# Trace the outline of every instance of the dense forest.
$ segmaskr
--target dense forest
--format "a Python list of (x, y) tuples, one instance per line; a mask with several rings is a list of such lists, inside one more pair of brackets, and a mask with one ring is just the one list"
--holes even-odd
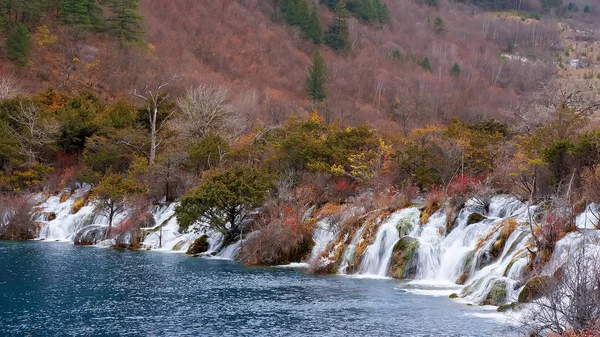
[[(175, 213), (183, 231), (202, 219), (233, 243), (246, 231), (261, 230), (248, 245), (253, 254), (241, 257), (247, 264), (275, 264), (297, 260), (307, 253), (314, 224), (301, 216), (310, 207), (323, 208), (355, 201), (401, 209), (420, 195), (431, 213), (445, 203), (454, 218), (470, 197), (509, 194), (533, 202), (556, 200), (547, 209), (555, 217), (536, 226), (534, 264), (544, 265), (558, 240), (574, 230), (572, 214), (600, 201), (600, 128), (598, 124), (600, 71), (600, 2), (563, 3), (559, 0), (493, 1), (384, 0), (178, 1), (142, 0), (1, 0), (0, 5), (0, 193), (0, 238), (25, 239), (36, 235), (28, 193), (68, 196), (84, 183), (93, 187), (91, 193), (82, 198), (72, 212), (91, 202), (109, 217), (108, 239), (113, 227), (138, 230), (148, 204), (179, 202)], [(125, 221), (112, 224), (114, 216), (125, 209), (133, 210)], [(261, 248), (277, 240), (276, 251)]]

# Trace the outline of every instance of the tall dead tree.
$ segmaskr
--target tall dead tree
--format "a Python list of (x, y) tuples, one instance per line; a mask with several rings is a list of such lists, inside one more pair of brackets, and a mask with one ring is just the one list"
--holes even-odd
[[(162, 141), (159, 137), (160, 132), (166, 123), (174, 113), (174, 110), (164, 112), (160, 110), (165, 102), (170, 97), (167, 88), (177, 79), (174, 75), (173, 77), (158, 79), (147, 85), (141, 90), (136, 89), (133, 94), (145, 102), (145, 108), (150, 129), (150, 147), (148, 157), (149, 164), (153, 165), (156, 158), (156, 152)], [(162, 112), (165, 116), (160, 116)]]

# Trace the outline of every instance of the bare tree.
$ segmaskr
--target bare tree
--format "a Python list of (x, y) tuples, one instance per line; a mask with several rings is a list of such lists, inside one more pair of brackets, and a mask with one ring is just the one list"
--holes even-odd
[(175, 111), (167, 111), (165, 116), (160, 116), (161, 112), (160, 110), (167, 99), (170, 96), (166, 90), (176, 79), (175, 75), (172, 77), (155, 80), (154, 83), (145, 86), (141, 91), (135, 90), (134, 95), (145, 102), (145, 107), (150, 128), (150, 149), (148, 157), (150, 166), (154, 163), (156, 156), (156, 151), (162, 141), (158, 136), (163, 127), (165, 126), (167, 121), (171, 118)]
[(17, 127), (9, 128), (9, 132), (14, 136), (18, 143), (20, 148), (19, 152), (27, 158), (27, 165), (34, 165), (38, 158), (41, 151), (44, 147), (55, 142), (55, 136), (59, 131), (60, 125), (54, 121), (44, 116), (40, 108), (31, 102), (20, 101), (18, 111), (9, 114), (9, 119), (11, 119)]
[(13, 74), (0, 78), (0, 99), (4, 100), (5, 99), (9, 99), (14, 98), (21, 94), (22, 92), (21, 88), (15, 76)]
[(546, 282), (536, 282), (534, 292), (543, 296), (533, 300), (531, 310), (526, 316), (523, 324), (526, 329), (535, 331), (536, 333), (553, 332), (562, 335), (569, 331), (582, 332), (597, 325), (600, 317), (600, 255), (598, 250), (586, 250), (586, 237), (584, 233), (581, 244), (576, 251), (566, 257), (562, 266), (554, 275), (549, 277)]
[(230, 102), (230, 90), (228, 87), (219, 85), (201, 85), (195, 88), (188, 89), (186, 96), (176, 101), (182, 112), (181, 117), (176, 120), (174, 124), (176, 129), (188, 137), (197, 137), (201, 138), (213, 133), (229, 139), (235, 139), (248, 129), (248, 120), (239, 108), (249, 102), (256, 104), (257, 97), (252, 96), (239, 100), (236, 105)]

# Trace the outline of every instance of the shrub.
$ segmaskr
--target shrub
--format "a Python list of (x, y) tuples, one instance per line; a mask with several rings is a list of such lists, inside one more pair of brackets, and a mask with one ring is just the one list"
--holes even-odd
[(0, 196), (0, 240), (24, 240), (33, 239), (37, 233), (37, 227), (34, 220), (33, 209), (33, 205), (27, 197), (23, 196)]

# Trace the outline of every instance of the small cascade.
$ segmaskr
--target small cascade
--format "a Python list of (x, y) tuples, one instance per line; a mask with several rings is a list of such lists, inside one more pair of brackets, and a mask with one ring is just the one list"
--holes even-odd
[(367, 224), (368, 223), (364, 223), (356, 232), (352, 239), (350, 243), (345, 249), (342, 257), (342, 261), (340, 267), (338, 271), (339, 274), (347, 274), (348, 272), (352, 273), (356, 265), (355, 256), (356, 247), (362, 238), (362, 234)]
[[(111, 242), (103, 239), (109, 222), (106, 217), (99, 214), (95, 206), (90, 201), (83, 205), (76, 205), (83, 202), (90, 191), (90, 186), (84, 186), (75, 191), (67, 198), (61, 200), (61, 196), (51, 196), (46, 199), (41, 195), (34, 196), (40, 203), (38, 210), (41, 227), (38, 238), (42, 240), (62, 241), (88, 245), (94, 244), (104, 247), (111, 247)], [(171, 204), (154, 206), (151, 212), (154, 226), (140, 229), (144, 232), (144, 239), (141, 245), (143, 249), (185, 253), (194, 241), (203, 235), (208, 235), (209, 250), (204, 254), (212, 256), (217, 255), (223, 258), (234, 259), (242, 243), (240, 241), (227, 247), (223, 247), (224, 238), (222, 234), (211, 231), (206, 226), (196, 225), (186, 232), (181, 234), (175, 214), (176, 203)], [(128, 214), (124, 212), (115, 216), (113, 223), (118, 225)]]
[(359, 274), (384, 277), (387, 276), (391, 258), (394, 248), (400, 237), (398, 227), (406, 222), (412, 227), (419, 221), (420, 210), (413, 208), (406, 208), (394, 213), (381, 224), (376, 234), (374, 243), (367, 248), (362, 258), (359, 271)]
[(314, 245), (311, 251), (311, 254), (308, 260), (308, 264), (313, 264), (317, 262), (321, 255), (326, 249), (328, 244), (336, 237), (336, 233), (329, 219), (326, 218), (317, 222), (317, 226), (313, 232), (313, 237)]

